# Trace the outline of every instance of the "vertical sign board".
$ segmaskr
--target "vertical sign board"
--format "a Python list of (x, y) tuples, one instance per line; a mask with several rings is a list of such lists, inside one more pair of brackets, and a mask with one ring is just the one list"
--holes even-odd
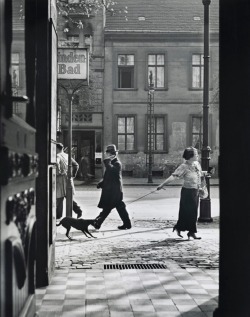
[(50, 132), (50, 163), (56, 163), (56, 150), (57, 128), (57, 36), (55, 28), (53, 23), (51, 19), (51, 110), (50, 115), (51, 113)]
[(76, 79), (87, 80), (88, 82), (88, 56), (87, 49), (73, 49), (67, 48), (63, 49), (61, 47), (58, 51), (57, 61), (58, 63), (58, 79)]

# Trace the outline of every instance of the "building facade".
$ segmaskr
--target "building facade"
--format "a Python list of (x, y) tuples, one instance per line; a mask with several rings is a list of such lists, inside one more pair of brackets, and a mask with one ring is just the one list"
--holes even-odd
[[(194, 0), (187, 2), (173, 0), (152, 2), (148, 0), (138, 1), (127, 0), (120, 2), (121, 7), (125, 5), (128, 11), (126, 19), (118, 16), (107, 15), (105, 30), (105, 72), (104, 83), (105, 87), (104, 98), (104, 139), (106, 144), (113, 142), (117, 144), (125, 175), (140, 177), (146, 176), (149, 157), (150, 138), (153, 155), (153, 176), (167, 176), (181, 161), (181, 157), (184, 147), (191, 145), (201, 150), (202, 145), (203, 77), (204, 64), (203, 55), (203, 6), (202, 1)], [(219, 144), (218, 143), (218, 64), (219, 60), (218, 49), (218, 5), (215, 1), (210, 4), (210, 96), (211, 103), (209, 122), (209, 144), (212, 150), (210, 165), (217, 166)], [(154, 90), (149, 92), (150, 77)], [(152, 121), (150, 133), (150, 117)], [(151, 115), (149, 107), (151, 102)]]
[[(155, 1), (146, 0), (136, 1), (117, 1), (115, 13), (107, 11), (83, 17), (76, 13), (59, 19), (58, 28), (59, 47), (88, 48), (89, 54), (89, 83), (75, 94), (73, 101), (72, 128), (72, 145), (75, 158), (79, 163), (82, 156), (87, 154), (90, 158), (91, 173), (97, 177), (101, 176), (101, 160), (105, 146), (111, 143), (117, 144), (123, 165), (123, 175), (145, 178), (148, 172), (149, 154), (152, 153), (153, 160), (152, 169), (153, 176), (166, 177), (182, 162), (181, 156), (184, 148), (191, 145), (201, 151), (202, 145), (203, 121), (203, 106), (204, 36), (204, 7), (201, 0), (193, 0), (183, 4), (181, 0)], [(212, 2), (210, 6), (210, 84), (209, 145), (211, 149), (210, 165), (217, 167), (219, 151), (218, 94), (219, 89), (218, 85), (219, 45), (218, 17), (219, 13), (218, 3)], [(58, 115), (59, 119), (58, 138), (67, 145), (68, 132), (68, 93), (79, 83), (75, 80), (62, 80), (58, 79)], [(78, 21), (81, 16), (84, 22), (81, 29), (73, 21)], [(67, 85), (68, 92), (60, 87)]]

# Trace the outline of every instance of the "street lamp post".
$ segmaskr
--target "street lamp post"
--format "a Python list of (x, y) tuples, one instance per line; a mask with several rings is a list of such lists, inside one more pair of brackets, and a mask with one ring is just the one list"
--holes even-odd
[(154, 85), (152, 81), (152, 72), (151, 70), (149, 77), (149, 81), (148, 100), (148, 127), (149, 131), (148, 142), (148, 183), (153, 183), (152, 176), (153, 155), (153, 148), (154, 144), (153, 140), (153, 136), (154, 120), (153, 115), (154, 111), (153, 106), (154, 106), (153, 99), (154, 89)]
[(69, 102), (69, 107), (68, 114), (69, 118), (68, 131), (68, 164), (67, 179), (66, 198), (66, 216), (72, 217), (73, 199), (72, 177), (72, 159), (71, 161), (72, 155), (72, 107), (74, 90), (69, 96), (68, 94)]
[[(202, 0), (204, 7), (204, 72), (203, 95), (203, 142), (202, 147), (201, 160), (202, 170), (209, 171), (210, 151), (211, 150), (208, 144), (208, 137), (209, 115), (209, 57), (210, 59), (209, 52), (209, 6), (212, 0)], [(210, 187), (210, 175), (206, 176), (206, 180), (208, 191), (208, 197), (204, 199), (200, 199), (200, 216), (198, 219), (199, 222), (212, 222), (213, 220), (211, 217), (211, 210)]]

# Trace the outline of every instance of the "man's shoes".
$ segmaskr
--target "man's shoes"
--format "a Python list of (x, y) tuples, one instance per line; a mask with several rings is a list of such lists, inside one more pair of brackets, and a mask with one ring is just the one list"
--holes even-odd
[(118, 226), (118, 229), (121, 230), (131, 229), (131, 225), (121, 225), (123, 226)]
[(93, 224), (94, 228), (96, 229), (100, 229), (101, 225), (99, 224), (95, 221)]

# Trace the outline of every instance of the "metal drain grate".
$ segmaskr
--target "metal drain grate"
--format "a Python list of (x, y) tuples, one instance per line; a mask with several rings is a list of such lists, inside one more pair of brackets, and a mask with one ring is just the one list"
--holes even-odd
[(116, 269), (119, 270), (136, 269), (165, 269), (167, 268), (166, 265), (162, 264), (105, 264), (104, 267), (105, 270), (112, 270)]

